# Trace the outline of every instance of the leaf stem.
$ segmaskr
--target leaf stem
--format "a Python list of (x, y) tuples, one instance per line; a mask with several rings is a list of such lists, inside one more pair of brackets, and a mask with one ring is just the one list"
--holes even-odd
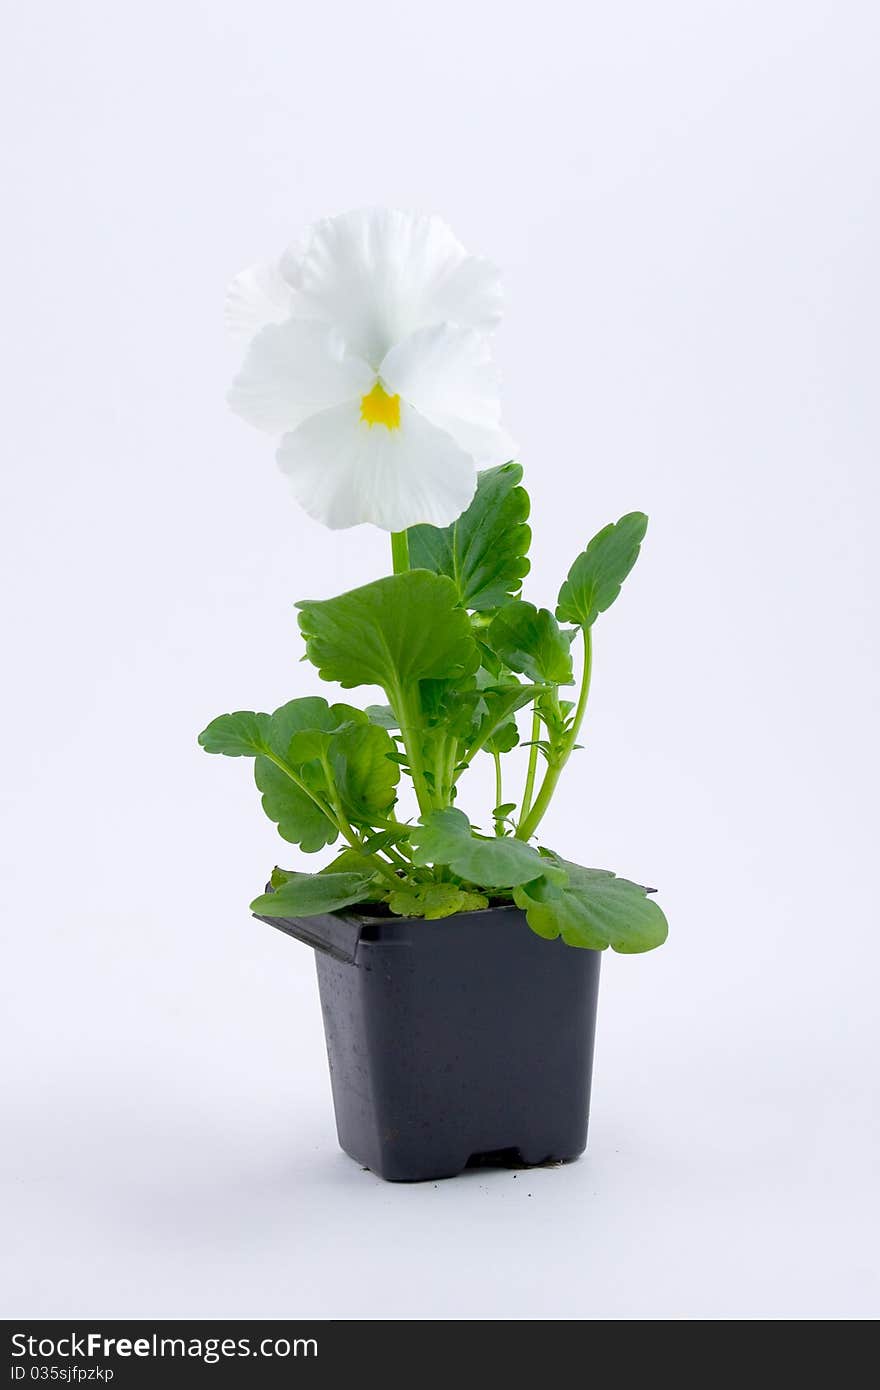
[(391, 539), (393, 574), (406, 573), (410, 568), (408, 537), (406, 530), (391, 533)]
[(535, 833), (549, 805), (562, 772), (574, 747), (584, 716), (589, 695), (592, 667), (592, 641), (590, 628), (582, 628), (584, 646), (584, 661), (580, 694), (571, 726), (561, 746), (549, 764), (542, 785), (529, 814), (521, 819), (516, 834), (517, 839), (528, 840)]
[[(331, 806), (313, 791), (285, 760), (277, 756), (269, 748), (263, 748), (263, 755), (287, 775), (296, 786), (309, 797), (348, 842), (352, 848), (362, 850), (362, 842), (353, 829), (343, 809), (326, 759), (322, 759), (331, 795)], [(391, 865), (375, 854), (364, 854), (365, 860), (397, 884), (401, 881)]]
[(391, 864), (377, 854), (365, 854), (364, 859), (371, 863), (396, 887), (400, 887), (402, 881), (399, 875)]
[[(496, 750), (492, 754), (495, 767), (495, 802), (496, 808), (502, 805), (503, 801), (503, 779), (501, 757), (499, 752)], [(496, 816), (495, 821), (495, 832), (496, 836), (502, 836), (504, 832), (504, 821)]]
[(321, 758), (321, 762), (327, 783), (331, 803), (341, 832), (353, 847), (358, 847), (361, 843), (346, 815), (335, 783), (333, 771), (326, 753)]
[(537, 760), (539, 751), (538, 742), (540, 735), (540, 716), (538, 712), (537, 701), (533, 707), (533, 714), (527, 774), (523, 795), (520, 817), (520, 822), (524, 821), (528, 815), (531, 808), (537, 769)]
[(425, 768), (421, 737), (420, 722), (411, 697), (411, 692), (405, 691), (403, 687), (398, 687), (393, 691), (387, 691), (396, 714), (409, 763), (410, 772), (420, 811), (423, 816), (429, 814), (435, 807), (425, 776)]
[(274, 754), (268, 747), (264, 747), (261, 754), (286, 774), (291, 781), (304, 793), (309, 797), (312, 801), (332, 823), (336, 825), (338, 830), (342, 830), (331, 807), (305, 783), (285, 760)]
[(515, 712), (508, 709), (503, 712), (494, 722), (488, 719), (484, 721), (483, 727), (478, 737), (469, 745), (463, 744), (461, 748), (461, 756), (462, 766), (456, 771), (459, 758), (457, 753), (456, 762), (453, 766), (454, 781), (457, 782), (459, 776), (469, 768), (476, 754), (484, 749), (486, 744), (510, 717)]
[(447, 749), (449, 734), (442, 734), (437, 738), (433, 751), (434, 796), (433, 800), (442, 807), (446, 804), (446, 792), (445, 787), (446, 767), (448, 758)]
[(456, 770), (459, 760), (459, 740), (453, 736), (451, 740), (451, 744), (446, 771), (443, 806), (451, 805), (456, 778)]
[(395, 867), (399, 868), (402, 872), (407, 873), (412, 870), (413, 865), (401, 855), (392, 847), (386, 846), (382, 852), (385, 856)]

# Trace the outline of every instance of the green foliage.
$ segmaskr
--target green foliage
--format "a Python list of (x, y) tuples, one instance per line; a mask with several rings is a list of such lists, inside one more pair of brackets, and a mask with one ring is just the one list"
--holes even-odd
[[(318, 871), (321, 876), (336, 874), (354, 874), (360, 877), (370, 877), (372, 870), (369, 855), (358, 849), (348, 847), (340, 852), (328, 865)], [(365, 903), (381, 901), (385, 897), (387, 886), (379, 877), (371, 877), (369, 886), (358, 901)], [(273, 888), (292, 876), (291, 872), (274, 869), (271, 881)], [(276, 875), (282, 875), (277, 883)]]
[(280, 757), (289, 759), (291, 742), (297, 735), (320, 731), (329, 732), (341, 726), (353, 717), (364, 718), (361, 713), (346, 705), (335, 705), (331, 707), (323, 697), (306, 697), (288, 702), (272, 713), (269, 726), (269, 743), (272, 750)]
[(390, 811), (396, 801), (396, 791), (400, 776), (400, 766), (389, 756), (395, 753), (395, 745), (386, 730), (366, 722), (358, 724), (351, 724), (333, 736), (329, 752), (329, 763), (338, 792), (349, 819), (359, 824), (373, 825), (376, 817), (382, 817)]
[(484, 744), (485, 750), (491, 754), (503, 755), (517, 746), (520, 740), (518, 727), (515, 720), (512, 719), (498, 726)]
[(423, 885), (409, 885), (391, 893), (387, 901), (393, 913), (406, 917), (423, 917), (428, 920), (434, 920), (464, 912), (487, 908), (490, 900), (482, 894), (466, 890), (452, 883), (430, 883)]
[(541, 694), (542, 687), (531, 684), (524, 684), (509, 675), (503, 683), (486, 671), (482, 670), (476, 674), (479, 699), (475, 708), (472, 732), (466, 751), (468, 759), (481, 747), (492, 753), (496, 748), (503, 753), (515, 747), (518, 740), (518, 733), (514, 715)]
[(518, 840), (498, 837), (484, 838), (475, 835), (465, 814), (458, 809), (450, 808), (432, 813), (422, 826), (413, 829), (412, 840), (415, 850), (413, 857), (416, 864), (448, 866), (466, 881), (487, 888), (507, 888), (530, 882), (543, 873), (564, 878), (564, 874), (550, 866), (536, 850)]
[(365, 900), (365, 895), (369, 893), (372, 881), (369, 875), (346, 872), (338, 872), (323, 874), (303, 874), (294, 872), (289, 874), (273, 892), (260, 895), (250, 905), (251, 911), (258, 915), (276, 917), (308, 917), (338, 910)]
[[(591, 625), (613, 602), (638, 555), (647, 520), (633, 512), (598, 533), (575, 561), (561, 589), (555, 615), (518, 597), (528, 566), (528, 500), (517, 464), (482, 472), (471, 507), (448, 529), (417, 526), (394, 542), (396, 573), (331, 599), (298, 604), (306, 654), (323, 679), (346, 687), (377, 686), (388, 702), (361, 708), (312, 696), (291, 701), (271, 713), (239, 711), (214, 719), (198, 738), (207, 753), (252, 758), (264, 810), (282, 837), (309, 854), (337, 844), (336, 857), (316, 874), (275, 869), (269, 892), (254, 899), (253, 911), (269, 917), (306, 917), (365, 904), (385, 904), (395, 915), (432, 920), (487, 908), (491, 900), (516, 901), (536, 934), (581, 948), (634, 953), (654, 949), (666, 938), (666, 920), (646, 889), (606, 871), (583, 868), (531, 843), (578, 737), (587, 705), (592, 659)], [(480, 833), (456, 804), (467, 769), (479, 753), (494, 757), (495, 807), (485, 823), (495, 834)], [(401, 774), (411, 778), (419, 809), (419, 824), (406, 821), (411, 809), (396, 806)], [(578, 698), (561, 699), (561, 689), (573, 682), (572, 638), (584, 653)], [(525, 738), (516, 783), (500, 761)]]
[(639, 511), (624, 515), (617, 523), (609, 524), (595, 536), (574, 562), (559, 592), (556, 615), (559, 620), (590, 628), (600, 613), (606, 611), (617, 597), (623, 583), (637, 560), (648, 522), (647, 516)]
[(306, 652), (322, 678), (345, 686), (378, 685), (385, 690), (394, 706), (394, 694), (424, 678), (455, 678), (475, 672), (479, 664), (479, 654), (466, 612), (460, 608), (455, 584), (448, 578), (419, 569), (381, 579), (330, 600), (299, 602), (301, 629), (306, 640)]
[(267, 714), (248, 711), (239, 711), (216, 717), (199, 735), (198, 742), (209, 753), (230, 756), (254, 756), (268, 746), (268, 727), (270, 718)]
[(522, 468), (515, 462), (480, 472), (475, 495), (468, 509), (449, 527), (442, 529), (426, 525), (415, 526), (408, 531), (410, 563), (414, 569), (426, 569), (453, 579), (462, 606), (473, 611), (488, 612), (504, 604), (520, 590), (523, 576), (529, 572), (528, 550), (532, 534), (526, 522), (529, 514), (529, 497), (521, 486)]
[(486, 645), (512, 670), (524, 674), (532, 681), (544, 685), (562, 685), (571, 683), (573, 679), (570, 635), (560, 629), (553, 615), (546, 609), (538, 609), (524, 600), (515, 600), (499, 611), (492, 621), (485, 636)]
[(530, 927), (539, 935), (550, 939), (560, 936), (568, 945), (603, 951), (609, 945), (618, 953), (630, 954), (646, 952), (664, 943), (668, 930), (665, 917), (658, 905), (648, 896), (648, 890), (609, 871), (584, 868), (551, 855), (549, 862), (568, 876), (566, 882), (543, 875), (538, 881), (514, 888), (514, 900), (526, 913)]
[(349, 821), (371, 825), (375, 816), (386, 814), (394, 805), (400, 768), (388, 758), (396, 749), (387, 731), (370, 723), (365, 713), (347, 704), (330, 704), (319, 696), (290, 701), (271, 714), (239, 712), (214, 719), (199, 738), (206, 751), (255, 757), (255, 782), (262, 795), (262, 808), (285, 840), (301, 846), (305, 852), (317, 852), (338, 838), (339, 826), (332, 807), (337, 799)]
[(335, 842), (340, 831), (331, 814), (323, 809), (301, 784), (292, 780), (290, 774), (265, 757), (258, 757), (255, 764), (254, 775), (258, 790), (262, 793), (261, 803), (266, 816), (276, 824), (280, 836), (289, 843), (298, 844), (306, 853), (314, 853)]
[(399, 722), (393, 710), (387, 705), (376, 705), (367, 706), (365, 712), (370, 722), (391, 731), (399, 730)]

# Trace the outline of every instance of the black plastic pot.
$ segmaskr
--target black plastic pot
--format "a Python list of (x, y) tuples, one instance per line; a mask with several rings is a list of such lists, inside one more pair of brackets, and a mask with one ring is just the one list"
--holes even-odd
[(431, 922), (349, 912), (304, 919), (260, 918), (314, 947), (340, 1146), (354, 1159), (389, 1181), (418, 1181), (453, 1176), (473, 1162), (533, 1164), (577, 1158), (586, 1145), (600, 953), (537, 938), (517, 907), (503, 906)]

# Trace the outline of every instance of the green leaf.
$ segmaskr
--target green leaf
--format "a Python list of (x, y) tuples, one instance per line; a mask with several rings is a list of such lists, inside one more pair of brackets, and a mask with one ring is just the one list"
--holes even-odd
[(266, 748), (268, 743), (270, 718), (269, 714), (246, 711), (238, 711), (215, 718), (199, 735), (198, 742), (209, 753), (231, 756), (255, 756)]
[(270, 715), (264, 713), (238, 712), (217, 718), (201, 733), (199, 741), (206, 750), (231, 756), (250, 756), (255, 758), (254, 776), (266, 814), (276, 823), (283, 838), (302, 847), (307, 852), (317, 851), (337, 838), (337, 828), (309, 795), (272, 761), (269, 754), (286, 761), (292, 739), (300, 731), (340, 722), (338, 715), (334, 716), (323, 698), (306, 698), (289, 702)]
[(274, 711), (269, 720), (269, 744), (273, 753), (288, 760), (291, 741), (297, 734), (317, 731), (331, 731), (340, 726), (351, 713), (359, 714), (346, 705), (330, 706), (323, 697), (306, 697), (292, 700)]
[[(346, 847), (326, 866), (319, 870), (319, 874), (325, 876), (338, 873), (354, 873), (362, 876), (372, 873), (372, 868), (365, 860), (364, 854), (353, 847)], [(364, 893), (362, 900), (374, 902), (384, 898), (387, 888), (379, 875), (373, 875), (369, 891)], [(277, 886), (272, 878), (273, 887)]]
[(534, 605), (522, 600), (515, 600), (498, 612), (488, 628), (486, 640), (491, 649), (513, 670), (525, 674), (530, 680), (543, 684), (557, 685), (571, 683), (573, 675), (569, 635), (561, 630), (552, 614), (546, 609), (537, 610)]
[(313, 727), (300, 729), (291, 736), (284, 760), (294, 767), (308, 784), (326, 798), (331, 796), (324, 764), (329, 766), (332, 782), (350, 819), (369, 824), (374, 816), (386, 813), (395, 802), (400, 769), (388, 758), (396, 755), (395, 745), (387, 731), (370, 723), (365, 713), (347, 704), (327, 705), (326, 701), (319, 699), (308, 702), (315, 707), (312, 713)]
[(394, 829), (383, 830), (369, 836), (363, 843), (363, 848), (366, 853), (372, 854), (377, 853), (404, 843), (409, 840), (410, 828), (406, 825), (401, 825)]
[[(485, 748), (491, 753), (497, 736), (510, 745), (507, 749), (498, 747), (498, 751), (509, 751), (516, 743), (509, 741), (512, 736), (508, 725), (516, 729), (513, 715), (542, 692), (542, 687), (529, 684), (523, 684), (511, 678), (505, 684), (499, 684), (484, 670), (477, 673), (481, 700), (478, 710), (480, 718), (473, 735), (468, 741), (466, 756), (468, 760), (478, 748)], [(506, 727), (508, 732), (501, 733)]]
[[(561, 930), (560, 909), (563, 899), (557, 885), (551, 884), (543, 875), (531, 883), (514, 887), (513, 896), (515, 904), (525, 911), (529, 927), (538, 936), (549, 940), (558, 938)], [(594, 949), (603, 949), (597, 945)]]
[(645, 888), (608, 871), (584, 868), (552, 855), (551, 863), (567, 872), (568, 882), (560, 883), (543, 878), (514, 888), (514, 900), (526, 913), (529, 925), (538, 935), (551, 939), (561, 935), (567, 945), (603, 951), (609, 944), (617, 953), (640, 953), (656, 948), (666, 940), (668, 929), (664, 914)]
[(478, 910), (488, 907), (490, 901), (484, 895), (467, 891), (453, 884), (431, 884), (423, 886), (407, 885), (389, 895), (388, 904), (393, 913), (407, 917), (423, 917), (427, 920), (435, 920), (463, 912)]
[(420, 682), (420, 705), (423, 718), (429, 727), (439, 727), (444, 735), (451, 735), (459, 739), (469, 739), (473, 734), (478, 722), (478, 709), (481, 705), (482, 696), (474, 675), (469, 675), (456, 681), (444, 680), (424, 680)]
[(495, 807), (492, 814), (495, 819), (503, 819), (509, 816), (516, 810), (517, 802), (509, 802), (507, 803), (502, 803)]
[(378, 726), (391, 731), (399, 730), (399, 721), (393, 710), (387, 705), (372, 704), (366, 707), (365, 713), (370, 721)]
[(371, 824), (374, 818), (384, 816), (395, 803), (400, 770), (394, 756), (395, 746), (387, 731), (374, 724), (350, 724), (330, 737), (329, 758), (336, 786), (350, 820)]
[[(372, 869), (361, 850), (346, 846), (328, 865), (318, 871), (319, 875), (347, 872), (354, 873), (361, 877), (372, 873)], [(275, 865), (270, 876), (271, 888), (277, 889), (292, 878), (296, 878), (300, 871), (287, 870)]]
[(414, 860), (417, 865), (446, 865), (463, 878), (484, 888), (509, 887), (533, 881), (543, 873), (564, 881), (565, 873), (551, 865), (535, 850), (521, 841), (497, 837), (482, 840), (473, 834), (467, 816), (461, 811), (450, 808), (431, 813), (420, 827), (413, 827), (412, 840), (415, 846)]
[(648, 517), (639, 511), (624, 515), (617, 523), (609, 524), (590, 541), (585, 551), (576, 558), (559, 592), (556, 616), (560, 621), (573, 623), (585, 628), (591, 627), (601, 611), (605, 611), (618, 596), (621, 586), (636, 562), (648, 523)]
[(336, 681), (345, 687), (380, 685), (394, 704), (393, 694), (424, 678), (455, 678), (475, 671), (480, 661), (467, 613), (458, 605), (456, 588), (451, 579), (419, 569), (381, 579), (330, 600), (301, 602), (299, 623), (306, 640), (306, 652), (323, 679)]
[(316, 852), (338, 839), (337, 826), (296, 782), (266, 754), (270, 753), (291, 765), (300, 776), (304, 769), (290, 758), (291, 747), (304, 735), (310, 736), (316, 731), (335, 728), (340, 722), (340, 706), (330, 707), (324, 697), (307, 697), (288, 702), (267, 717), (265, 754), (256, 757), (254, 771), (255, 782), (261, 794), (264, 813), (277, 825), (280, 836), (291, 843), (299, 844), (306, 853)]
[(372, 876), (347, 871), (322, 874), (291, 873), (275, 891), (258, 896), (250, 905), (251, 911), (257, 915), (279, 918), (288, 917), (307, 917), (334, 911), (364, 901), (372, 886)]
[(503, 754), (509, 752), (519, 744), (519, 731), (515, 720), (511, 720), (496, 728), (494, 732), (486, 741), (484, 745), (485, 751), (491, 754)]
[(338, 837), (337, 827), (311, 798), (289, 776), (266, 757), (257, 757), (254, 770), (255, 782), (261, 794), (264, 813), (275, 823), (282, 838), (291, 843), (300, 845), (305, 852), (313, 853), (333, 843)]
[(529, 497), (520, 485), (522, 467), (514, 462), (480, 472), (475, 495), (467, 510), (449, 527), (442, 529), (423, 524), (408, 530), (410, 561), (414, 569), (423, 569), (448, 576), (454, 581), (462, 606), (475, 611), (488, 611), (503, 605), (521, 589), (522, 577), (529, 572), (527, 553), (532, 533), (526, 523), (529, 513)]

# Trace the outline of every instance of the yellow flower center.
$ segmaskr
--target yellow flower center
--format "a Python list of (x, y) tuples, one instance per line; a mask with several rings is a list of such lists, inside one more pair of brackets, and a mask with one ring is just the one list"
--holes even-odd
[(371, 427), (380, 423), (390, 430), (400, 428), (400, 396), (388, 394), (378, 380), (369, 393), (361, 398), (361, 419)]

